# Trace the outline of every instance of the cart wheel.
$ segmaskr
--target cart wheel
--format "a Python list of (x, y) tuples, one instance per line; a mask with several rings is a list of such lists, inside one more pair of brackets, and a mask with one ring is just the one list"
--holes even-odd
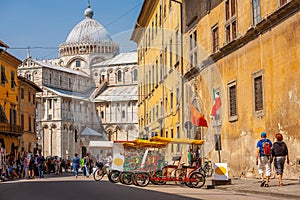
[(192, 172), (189, 177), (189, 181), (187, 182), (186, 183), (187, 186), (193, 188), (201, 188), (205, 183), (205, 177), (202, 173), (195, 171), (197, 172)]
[(120, 175), (120, 182), (123, 184), (129, 185), (133, 184), (133, 177), (132, 179), (133, 173), (131, 172), (122, 172)]
[(104, 174), (103, 170), (99, 168), (93, 173), (93, 177), (95, 181), (99, 181), (103, 178)]
[(113, 170), (109, 173), (108, 177), (109, 181), (113, 183), (117, 183), (120, 182), (120, 177), (119, 179), (120, 173), (121, 172), (117, 170)]
[(158, 172), (157, 170), (151, 178), (151, 182), (156, 185), (162, 185), (166, 184), (166, 181), (164, 180), (160, 180), (166, 176), (163, 176), (162, 174), (162, 170), (158, 170)]
[(137, 173), (133, 175), (133, 177), (135, 184), (139, 186), (144, 187), (148, 185), (150, 181), (150, 177), (148, 173), (144, 172), (137, 172)]

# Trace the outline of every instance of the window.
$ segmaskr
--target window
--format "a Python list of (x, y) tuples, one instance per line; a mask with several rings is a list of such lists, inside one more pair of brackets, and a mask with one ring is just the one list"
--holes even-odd
[(155, 63), (156, 67), (155, 71), (156, 75), (155, 80), (156, 80), (155, 84), (157, 87), (158, 83), (158, 77), (159, 79), (158, 74), (158, 59), (156, 59), (156, 65)]
[(20, 93), (21, 99), (24, 99), (24, 88), (21, 88), (21, 95)]
[(252, 0), (252, 17), (253, 25), (255, 25), (260, 22), (261, 18), (260, 13), (260, 0)]
[(279, 0), (280, 6), (282, 6), (287, 3), (287, 0)]
[(15, 72), (13, 71), (11, 71), (11, 89), (13, 89), (17, 86), (15, 80)]
[(48, 108), (51, 109), (52, 109), (52, 99), (49, 99), (48, 102)]
[(198, 52), (197, 45), (197, 31), (194, 31), (194, 32), (190, 34), (190, 46), (189, 51), (190, 49), (189, 55), (190, 61), (189, 59), (190, 65), (190, 67), (196, 67), (198, 63), (197, 62), (197, 50)]
[(28, 102), (31, 102), (31, 94), (29, 90), (28, 93)]
[(137, 69), (134, 69), (133, 74), (133, 81), (137, 81), (137, 74), (138, 76), (137, 71), (138, 73)]
[(26, 78), (29, 80), (32, 80), (32, 78), (31, 74), (26, 74)]
[(172, 37), (170, 40), (170, 50), (169, 55), (170, 69), (174, 68), (173, 67), (173, 63), (172, 60), (173, 62), (173, 57), (172, 56), (173, 52), (171, 51), (173, 51), (172, 47), (173, 43), (172, 42)]
[[(180, 138), (180, 129), (178, 125), (177, 128), (177, 138)], [(180, 149), (181, 145), (179, 144), (177, 144), (177, 152), (180, 152)]]
[(228, 83), (228, 95), (229, 101), (228, 99), (229, 103), (229, 121), (233, 121), (237, 120), (237, 92), (236, 81), (231, 81), (233, 82)]
[(225, 27), (225, 38), (227, 43), (231, 42), (231, 41), (237, 37), (237, 28), (236, 11), (236, 0), (227, 0), (225, 3), (225, 16), (226, 20)]
[(52, 84), (52, 74), (50, 72), (49, 77), (49, 84)]
[(219, 39), (218, 26), (216, 26), (212, 28), (212, 46), (213, 52), (217, 52), (217, 51), (219, 48)]
[(118, 82), (121, 82), (122, 80), (122, 72), (119, 70), (117, 73), (117, 78)]
[(160, 81), (162, 81), (163, 77), (163, 55), (161, 52), (160, 57), (160, 62), (159, 60), (160, 64), (160, 68), (159, 66), (160, 70)]
[(170, 96), (170, 108), (172, 112), (173, 110), (173, 93), (171, 93)]
[(25, 115), (21, 114), (21, 126), (23, 130), (24, 128), (24, 116)]
[(62, 78), (60, 74), (59, 77), (59, 86), (62, 86)]
[(31, 117), (28, 117), (28, 131), (31, 131), (32, 129), (32, 124)]
[(67, 79), (70, 80), (68, 82), (69, 88), (72, 88), (72, 79), (71, 78)]
[(35, 95), (33, 93), (32, 98), (33, 100), (33, 104), (35, 104)]
[(8, 82), (8, 81), (5, 74), (5, 70), (4, 66), (1, 66), (1, 84), (9, 83)]
[(76, 62), (76, 67), (80, 67), (81, 65), (81, 61), (79, 60), (74, 61)]
[(263, 95), (262, 80), (262, 76), (257, 76), (259, 77), (254, 78), (254, 93), (255, 103), (254, 101), (255, 105), (255, 111), (259, 111), (263, 110), (264, 107), (263, 102)]
[(10, 123), (12, 124), (16, 124), (17, 115), (15, 107), (15, 105), (11, 105), (10, 112)]
[(76, 143), (78, 140), (77, 130), (75, 128), (74, 137)]
[(100, 112), (101, 116), (101, 119), (104, 119), (104, 111), (102, 111)]
[(179, 52), (179, 44), (180, 46), (179, 41), (179, 32), (177, 28), (175, 35), (175, 47), (176, 51), (175, 49), (176, 53), (176, 65), (179, 61), (179, 55), (180, 57)]

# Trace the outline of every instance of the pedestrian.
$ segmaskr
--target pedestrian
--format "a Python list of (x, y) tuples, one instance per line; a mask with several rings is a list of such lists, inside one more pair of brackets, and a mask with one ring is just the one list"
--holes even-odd
[(34, 178), (34, 166), (35, 162), (34, 160), (34, 156), (30, 150), (29, 151), (27, 155), (27, 159), (28, 165), (27, 163), (28, 167), (28, 179), (33, 178)]
[(75, 177), (77, 178), (78, 176), (78, 171), (80, 164), (80, 158), (79, 158), (77, 153), (75, 153), (75, 155), (73, 156), (75, 156), (72, 160), (74, 172)]
[(43, 178), (44, 176), (44, 169), (45, 159), (43, 155), (42, 155), (40, 151), (39, 154), (37, 158), (36, 157), (38, 168), (38, 172), (39, 178)]
[[(261, 135), (261, 140), (258, 141), (256, 147), (257, 148), (256, 155), (256, 164), (258, 167), (258, 171), (261, 176), (261, 187), (266, 186), (264, 187), (269, 187), (269, 183), (271, 172), (271, 152), (272, 142), (268, 139), (267, 138), (266, 132), (262, 132)], [(266, 176), (266, 180), (264, 180), (264, 175)]]
[(274, 165), (277, 176), (278, 174), (279, 182), (279, 186), (283, 186), (282, 179), (283, 172), (284, 168), (285, 160), (287, 161), (287, 164), (289, 164), (289, 159), (288, 150), (287, 146), (285, 142), (283, 142), (283, 138), (282, 134), (278, 133), (275, 136), (277, 141), (273, 144), (273, 146), (271, 150), (272, 152), (272, 156), (274, 159)]
[(80, 162), (80, 166), (84, 176), (86, 176), (86, 172), (85, 163), (84, 165), (85, 161), (84, 157), (83, 156)]
[(196, 159), (196, 165), (198, 168), (201, 164), (201, 161), (200, 152), (201, 154), (200, 149), (198, 145), (195, 153)]
[(189, 166), (192, 166), (192, 149), (189, 149), (187, 157), (188, 158), (188, 162)]

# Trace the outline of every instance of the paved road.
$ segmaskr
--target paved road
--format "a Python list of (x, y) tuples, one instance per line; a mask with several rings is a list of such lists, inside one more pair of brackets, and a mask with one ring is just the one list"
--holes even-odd
[[(101, 199), (118, 200), (122, 199), (127, 200), (178, 200), (209, 199), (224, 200), (228, 199), (255, 200), (263, 197), (259, 195), (238, 193), (233, 191), (227, 191), (216, 189), (195, 189), (174, 185), (166, 185), (162, 186), (150, 185), (144, 188), (133, 186), (127, 186), (120, 184), (114, 184), (106, 180), (98, 182), (95, 181), (91, 178), (80, 177), (76, 179), (72, 176), (65, 177), (48, 177), (43, 179), (23, 180), (12, 182), (8, 182), (0, 183), (0, 200), (18, 200), (22, 199), (35, 200), (64, 200)], [(275, 198), (267, 198), (270, 199), (277, 199)]]

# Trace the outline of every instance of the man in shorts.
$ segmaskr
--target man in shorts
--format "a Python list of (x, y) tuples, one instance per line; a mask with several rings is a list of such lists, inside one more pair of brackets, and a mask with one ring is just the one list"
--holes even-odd
[[(262, 132), (261, 135), (261, 140), (258, 141), (256, 147), (257, 148), (256, 153), (256, 165), (258, 165), (258, 171), (261, 176), (261, 186), (269, 187), (269, 181), (271, 173), (271, 159), (272, 161), (271, 155), (271, 151), (270, 154), (266, 154), (265, 151), (266, 151), (265, 144), (266, 142), (269, 146), (269, 148), (273, 147), (272, 146), (272, 142), (268, 139), (266, 137), (266, 132)], [(266, 180), (264, 180), (264, 173), (266, 177)], [(269, 150), (270, 152), (270, 148)]]

